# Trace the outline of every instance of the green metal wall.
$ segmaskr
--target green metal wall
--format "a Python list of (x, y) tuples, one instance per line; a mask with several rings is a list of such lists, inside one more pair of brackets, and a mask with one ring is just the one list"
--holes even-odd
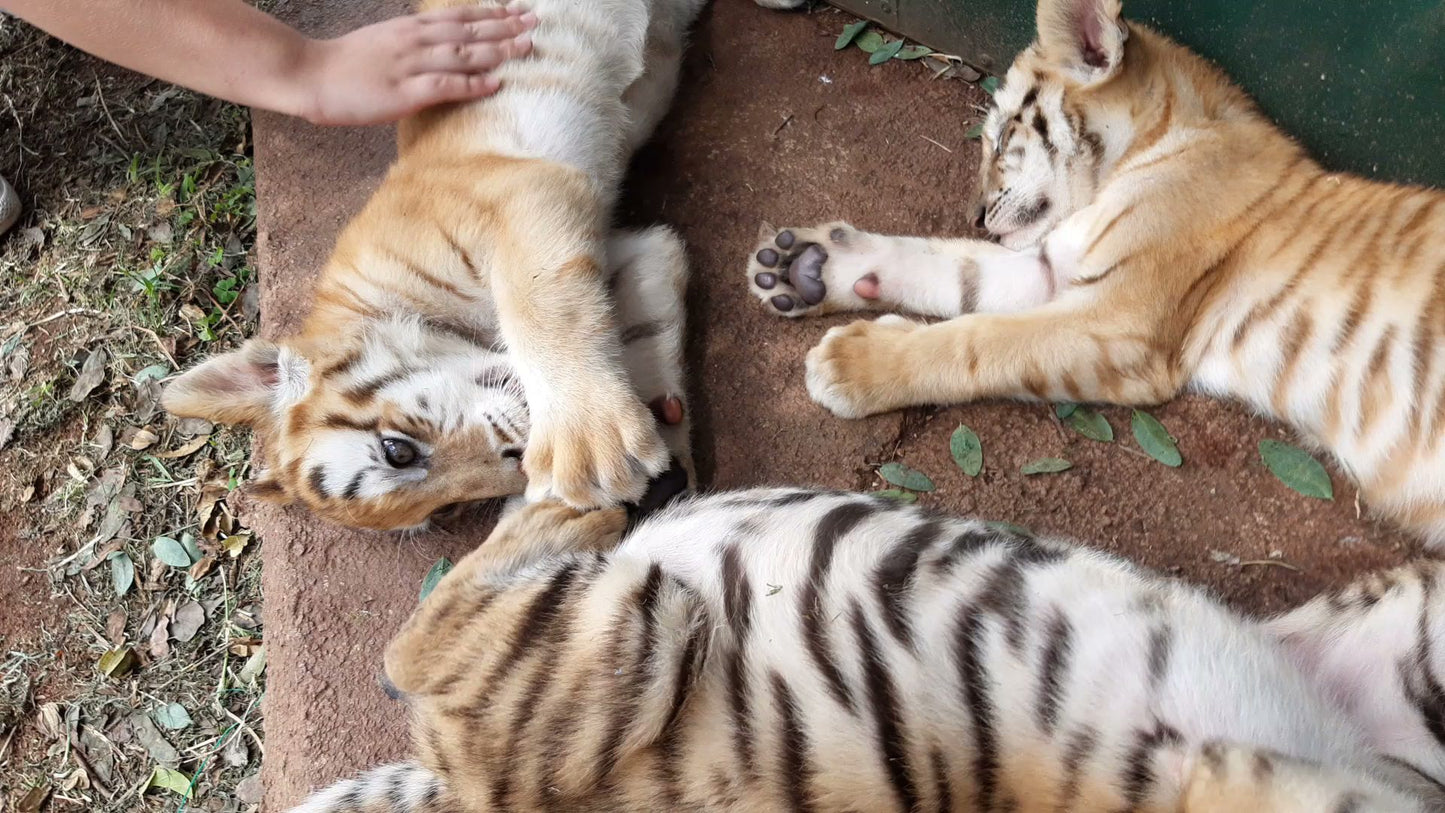
[[(1445, 0), (1262, 0), (1125, 0), (1125, 15), (1158, 28), (1220, 64), (1249, 90), (1281, 125), (1304, 141), (1326, 165), (1383, 178), (1445, 187)], [(1034, 0), (832, 0), (837, 5), (941, 51), (956, 54), (979, 67), (1003, 74), (1015, 53), (1033, 39)]]

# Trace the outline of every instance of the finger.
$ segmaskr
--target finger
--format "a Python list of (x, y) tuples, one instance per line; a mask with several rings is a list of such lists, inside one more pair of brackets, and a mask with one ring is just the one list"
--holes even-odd
[(445, 21), (427, 24), (419, 29), (419, 43), (426, 45), (465, 42), (499, 41), (510, 39), (520, 35), (534, 27), (536, 23), (535, 15), (528, 13), (520, 16), (496, 19), (465, 22), (461, 21)]
[(468, 5), (436, 9), (416, 14), (414, 18), (421, 22), (429, 23), (440, 22), (468, 22), (481, 20), (500, 19), (518, 16), (527, 9), (506, 7)]
[(436, 72), (414, 76), (403, 81), (398, 88), (410, 103), (412, 112), (440, 103), (465, 101), (495, 94), (501, 83), (495, 76), (488, 74), (477, 74)]
[(531, 48), (530, 37), (524, 36), (501, 43), (455, 43), (431, 46), (420, 51), (410, 63), (411, 71), (418, 74), (443, 73), (476, 73), (492, 69), (511, 58), (525, 55)]

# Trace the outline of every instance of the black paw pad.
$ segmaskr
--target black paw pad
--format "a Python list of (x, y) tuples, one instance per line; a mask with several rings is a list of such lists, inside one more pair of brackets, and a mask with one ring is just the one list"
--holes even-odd
[(792, 263), (789, 269), (789, 280), (805, 304), (812, 306), (822, 302), (826, 295), (826, 286), (822, 279), (823, 266), (828, 257), (826, 250), (821, 245), (813, 244), (804, 249)]
[(651, 480), (643, 497), (634, 505), (628, 505), (629, 529), (652, 513), (662, 508), (674, 499), (688, 491), (688, 476), (680, 461), (673, 457), (669, 469)]
[(795, 304), (792, 298), (786, 295), (778, 295), (772, 297), (770, 301), (774, 308), (782, 312), (787, 312), (792, 310)]
[(776, 274), (769, 272), (762, 272), (755, 275), (754, 280), (758, 287), (764, 290), (770, 290), (774, 288), (778, 282), (778, 278)]
[(766, 267), (771, 268), (776, 267), (780, 258), (778, 252), (769, 248), (764, 248), (758, 252), (756, 256), (757, 262)]
[(778, 247), (786, 250), (792, 247), (795, 241), (795, 236), (791, 231), (785, 230), (776, 235), (775, 242)]

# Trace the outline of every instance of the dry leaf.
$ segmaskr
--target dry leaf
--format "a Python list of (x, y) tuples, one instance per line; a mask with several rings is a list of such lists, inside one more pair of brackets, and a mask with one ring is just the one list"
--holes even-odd
[(37, 713), (37, 724), (43, 734), (49, 739), (57, 739), (64, 731), (64, 726), (59, 704), (50, 702), (42, 705)]
[(197, 435), (210, 435), (214, 430), (214, 424), (206, 419), (190, 417), (181, 419), (177, 422), (176, 427), (178, 433), (184, 436), (189, 437)]
[(151, 447), (159, 439), (157, 434), (148, 427), (143, 427), (136, 431), (129, 441), (128, 446), (133, 450), (138, 451), (142, 451)]
[(14, 421), (8, 418), (0, 419), (0, 449), (4, 448), (14, 436), (16, 425)]
[(204, 321), (206, 317), (205, 312), (193, 303), (187, 303), (181, 307), (179, 312), (182, 317), (190, 322), (198, 323)]
[(127, 617), (127, 613), (123, 610), (115, 610), (108, 615), (106, 627), (107, 637), (113, 646), (120, 646), (124, 641), (124, 634)]
[(122, 678), (136, 667), (139, 661), (134, 651), (128, 647), (120, 647), (108, 651), (101, 656), (98, 663), (98, 667), (102, 673), (114, 679)]
[(225, 765), (232, 768), (244, 767), (249, 761), (249, 751), (241, 731), (235, 729), (223, 748), (221, 756)]
[(264, 787), (259, 772), (243, 779), (235, 787), (234, 794), (236, 799), (246, 804), (257, 804), (261, 802), (264, 791)]
[(171, 459), (183, 457), (191, 454), (206, 445), (210, 438), (209, 434), (197, 437), (178, 448), (164, 453), (158, 454), (157, 457), (163, 459)]
[(231, 535), (221, 540), (220, 545), (233, 559), (239, 557), (242, 552), (246, 549), (251, 539), (251, 535), (249, 531)]
[[(30, 789), (19, 801), (16, 808), (17, 813), (38, 813), (44, 805), (48, 798), (51, 790), (49, 784), (43, 783)], [(259, 779), (259, 775), (250, 778)]]
[(260, 648), (261, 642), (259, 638), (233, 638), (229, 645), (229, 651), (234, 655), (241, 657), (250, 657)]
[(199, 629), (206, 621), (205, 612), (199, 603), (193, 600), (185, 603), (176, 608), (171, 626), (171, 635), (176, 641), (187, 642), (193, 639)]
[(152, 656), (158, 660), (163, 659), (168, 656), (170, 651), (169, 640), (169, 619), (163, 614), (157, 621), (149, 639), (149, 649)]
[(99, 548), (88, 562), (80, 568), (81, 572), (89, 572), (93, 570), (106, 560), (110, 555), (123, 549), (124, 545), (124, 540), (118, 539), (111, 539)]
[(102, 461), (108, 456), (114, 445), (114, 431), (111, 425), (103, 422), (97, 431), (95, 439), (93, 442), (97, 450), (96, 454), (97, 460)]
[(216, 560), (213, 555), (207, 554), (190, 567), (188, 574), (192, 581), (198, 581), (202, 579), (213, 570)]
[(26, 347), (19, 347), (10, 354), (7, 364), (7, 372), (9, 379), (13, 382), (19, 382), (28, 371), (30, 363), (30, 350)]
[(78, 375), (67, 396), (68, 400), (75, 402), (82, 401), (103, 382), (108, 354), (104, 347), (100, 346), (91, 351), (84, 362)]
[(168, 216), (176, 207), (175, 202), (169, 198), (162, 198), (156, 202), (155, 210), (157, 215), (163, 217)]
[(180, 755), (176, 750), (164, 737), (146, 714), (137, 712), (128, 717), (134, 735), (154, 760), (166, 766), (177, 766), (180, 761)]

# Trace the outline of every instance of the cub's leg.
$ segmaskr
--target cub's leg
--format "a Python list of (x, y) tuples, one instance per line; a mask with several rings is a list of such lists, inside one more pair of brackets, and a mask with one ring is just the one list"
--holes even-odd
[(688, 269), (683, 243), (672, 231), (662, 226), (642, 231), (615, 233), (608, 243), (608, 267), (612, 275), (610, 285), (618, 316), (624, 365), (638, 397), (651, 407), (668, 450), (685, 469), (691, 487), (694, 475), (690, 443), (690, 414), (684, 394), (686, 389), (684, 358), (685, 324), (685, 297)]
[(1362, 771), (1323, 766), (1266, 750), (1238, 744), (1209, 743), (1188, 761), (1181, 811), (1185, 813), (1241, 813), (1245, 811), (1269, 811), (1273, 813), (1316, 813), (1324, 811), (1349, 811), (1355, 813), (1421, 813), (1434, 808)]
[(1081, 308), (1076, 302), (1059, 301), (1021, 313), (967, 315), (933, 325), (917, 324), (894, 314), (830, 329), (806, 358), (806, 383), (812, 398), (838, 415), (850, 419), (913, 405), (957, 403), (992, 397), (1106, 402), (1126, 405), (1159, 403), (1178, 393), (1185, 379), (1181, 365), (1167, 353), (1160, 352), (1144, 316), (1109, 309), (1105, 303)]
[(1399, 769), (1401, 782), (1416, 781), (1437, 790), (1445, 807), (1445, 561), (1421, 561), (1356, 581), (1341, 591), (1321, 596), (1293, 611), (1265, 622), (1264, 628), (1279, 639), (1292, 660), (1352, 717), (1378, 749)]
[(1040, 260), (1037, 252), (1016, 252), (985, 241), (965, 239), (934, 239), (871, 234), (839, 222), (814, 227), (776, 230), (764, 223), (748, 263), (747, 278), (751, 289), (769, 311), (787, 317), (865, 310), (903, 311), (926, 316), (952, 317), (975, 312), (1011, 312), (1036, 307), (1054, 298), (1051, 270)]
[(643, 73), (624, 91), (623, 100), (629, 112), (627, 148), (629, 152), (634, 152), (649, 139), (669, 107), (676, 90), (687, 30), (707, 0), (652, 0), (645, 46)]

